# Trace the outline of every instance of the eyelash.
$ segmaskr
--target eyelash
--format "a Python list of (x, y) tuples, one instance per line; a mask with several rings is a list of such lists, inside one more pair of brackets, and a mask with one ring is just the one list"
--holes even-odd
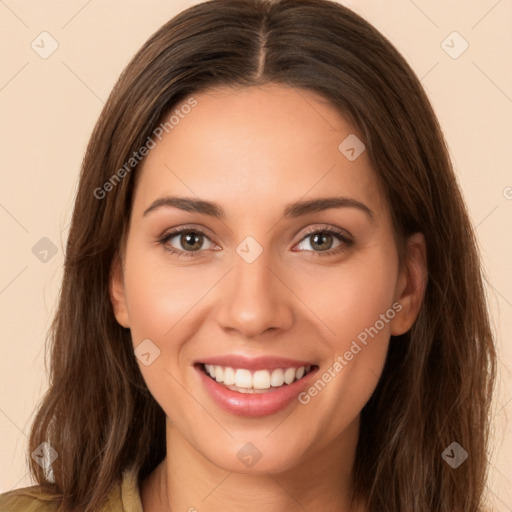
[[(320, 229), (316, 228), (305, 233), (303, 237), (299, 242), (300, 243), (307, 238), (316, 234), (326, 234), (333, 235), (339, 239), (342, 243), (341, 245), (334, 249), (327, 251), (306, 251), (314, 253), (317, 256), (328, 256), (336, 254), (351, 247), (355, 243), (351, 239), (344, 235), (342, 231), (332, 228), (324, 228)], [(200, 234), (209, 239), (209, 237), (204, 232), (199, 229), (187, 227), (182, 227), (165, 234), (157, 241), (161, 244), (165, 246), (165, 249), (179, 257), (195, 257), (197, 252), (198, 253), (204, 252), (202, 250), (194, 251), (182, 251), (170, 246), (166, 246), (169, 241), (176, 236), (184, 232), (189, 233)]]

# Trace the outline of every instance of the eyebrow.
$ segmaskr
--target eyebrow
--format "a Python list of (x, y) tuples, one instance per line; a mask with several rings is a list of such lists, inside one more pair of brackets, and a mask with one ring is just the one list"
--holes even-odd
[[(374, 220), (374, 215), (372, 211), (368, 206), (361, 202), (352, 198), (344, 197), (328, 197), (326, 198), (319, 198), (291, 203), (286, 206), (283, 214), (285, 218), (295, 218), (309, 214), (333, 208), (356, 208), (363, 212), (372, 220)], [(225, 211), (219, 204), (212, 202), (193, 198), (169, 196), (157, 199), (144, 211), (143, 216), (145, 216), (151, 212), (163, 207), (174, 207), (189, 212), (198, 213), (211, 216), (215, 218), (222, 219), (226, 217)]]

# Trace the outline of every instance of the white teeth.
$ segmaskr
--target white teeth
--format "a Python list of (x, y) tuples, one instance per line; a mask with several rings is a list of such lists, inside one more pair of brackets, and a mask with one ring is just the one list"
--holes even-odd
[(235, 383), (235, 372), (233, 368), (227, 367), (224, 370), (224, 378), (223, 380), (224, 384), (229, 385), (234, 385)]
[(256, 389), (266, 389), (270, 388), (271, 382), (271, 376), (267, 370), (260, 370), (255, 372), (252, 378), (252, 387)]
[(304, 366), (297, 368), (290, 368), (270, 370), (258, 370), (253, 373), (247, 369), (236, 369), (209, 364), (204, 366), (207, 373), (218, 382), (223, 384), (231, 389), (240, 388), (241, 392), (264, 392), (260, 390), (266, 390), (283, 386), (285, 383), (288, 385), (301, 378), (311, 370), (311, 365)]
[(283, 386), (284, 382), (284, 373), (282, 369), (277, 369), (272, 372), (272, 374), (270, 380), (270, 384), (275, 387)]
[(286, 384), (290, 384), (294, 381), (296, 372), (294, 368), (289, 368), (285, 370), (284, 375), (284, 380)]
[(252, 378), (251, 373), (249, 370), (245, 369), (237, 369), (235, 373), (235, 385), (240, 388), (251, 388), (252, 386)]

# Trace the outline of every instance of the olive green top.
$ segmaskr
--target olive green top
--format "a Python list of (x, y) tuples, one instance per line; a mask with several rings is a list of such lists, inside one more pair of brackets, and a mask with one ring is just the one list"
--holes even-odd
[[(40, 486), (31, 486), (10, 491), (0, 495), (0, 512), (58, 512), (60, 501), (59, 497), (54, 494), (40, 493)], [(106, 504), (97, 512), (143, 512), (137, 481), (137, 476), (135, 472), (125, 470), (122, 481), (113, 486), (110, 493)]]

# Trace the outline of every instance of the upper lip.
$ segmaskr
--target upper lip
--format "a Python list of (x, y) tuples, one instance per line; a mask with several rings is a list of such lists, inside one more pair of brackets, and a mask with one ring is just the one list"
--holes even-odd
[(270, 356), (250, 357), (232, 354), (228, 355), (209, 357), (208, 358), (196, 361), (196, 364), (215, 365), (234, 368), (251, 370), (253, 371), (267, 369), (271, 370), (281, 368), (298, 368), (310, 365), (311, 367), (316, 366), (310, 362), (274, 356)]

